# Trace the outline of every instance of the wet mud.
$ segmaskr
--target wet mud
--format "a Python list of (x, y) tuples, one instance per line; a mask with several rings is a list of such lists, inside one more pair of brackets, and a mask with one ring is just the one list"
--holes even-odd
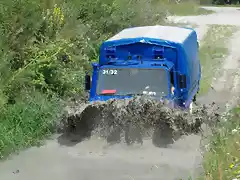
[(102, 138), (105, 138), (107, 142), (111, 144), (123, 142), (127, 143), (129, 145), (136, 143), (142, 144), (144, 138), (151, 138), (154, 145), (158, 147), (163, 147), (173, 143), (177, 139), (186, 134), (196, 134), (201, 133), (202, 124), (206, 124), (212, 126), (219, 121), (220, 117), (218, 110), (219, 108), (213, 103), (208, 105), (204, 105), (196, 107), (191, 114), (187, 111), (180, 109), (172, 109), (167, 107), (165, 103), (146, 97), (143, 96), (139, 97), (135, 97), (131, 99), (117, 100), (112, 100), (85, 105), (82, 104), (70, 109), (64, 119), (65, 125), (64, 130), (65, 135), (74, 137), (72, 141), (81, 141), (94, 135), (97, 135)]

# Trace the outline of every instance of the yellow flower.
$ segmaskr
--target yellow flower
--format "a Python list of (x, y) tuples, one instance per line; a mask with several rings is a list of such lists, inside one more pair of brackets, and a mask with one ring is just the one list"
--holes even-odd
[(64, 22), (64, 14), (61, 14), (60, 20), (60, 24), (61, 26)]

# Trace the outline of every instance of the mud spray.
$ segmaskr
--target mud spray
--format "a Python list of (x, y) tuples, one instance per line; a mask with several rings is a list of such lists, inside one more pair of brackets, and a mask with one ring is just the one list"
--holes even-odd
[(154, 145), (159, 147), (163, 147), (174, 142), (174, 140), (184, 135), (193, 133), (196, 134), (200, 133), (202, 124), (214, 125), (220, 118), (218, 111), (218, 107), (214, 104), (200, 106), (194, 109), (192, 114), (186, 111), (168, 108), (164, 103), (150, 98), (142, 96), (143, 97), (134, 97), (133, 99), (117, 100), (110, 100), (106, 102), (102, 102), (91, 104), (80, 103), (74, 107), (68, 108), (64, 123), (64, 127), (65, 133), (74, 134), (78, 140), (88, 138), (95, 134), (106, 139), (108, 143), (116, 143), (123, 142), (129, 144), (138, 143), (142, 144), (144, 138), (151, 138)]

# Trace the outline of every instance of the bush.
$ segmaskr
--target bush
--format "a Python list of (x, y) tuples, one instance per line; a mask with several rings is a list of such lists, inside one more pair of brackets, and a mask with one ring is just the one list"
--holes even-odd
[(156, 8), (154, 1), (142, 1), (134, 0), (130, 2), (126, 0), (82, 1), (76, 0), (66, 3), (60, 0), (58, 5), (53, 5), (47, 1), (39, 0), (6, 1), (1, 2), (5, 8), (0, 12), (1, 48), (5, 50), (2, 55), (5, 60), (3, 67), (12, 71), (2, 74), (4, 80), (2, 90), (10, 100), (14, 99), (18, 93), (18, 89), (24, 87), (34, 87), (43, 92), (53, 92), (58, 94), (63, 97), (82, 92), (82, 75), (85, 70), (89, 69), (90, 63), (98, 58), (98, 54), (99, 42), (123, 28), (133, 26), (160, 23), (165, 16), (163, 11)]

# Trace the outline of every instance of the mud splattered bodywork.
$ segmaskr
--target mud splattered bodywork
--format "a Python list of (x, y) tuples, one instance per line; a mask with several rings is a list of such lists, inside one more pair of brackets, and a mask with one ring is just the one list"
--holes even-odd
[[(86, 82), (88, 91), (90, 89), (90, 101), (105, 101), (111, 99), (121, 99), (130, 98), (136, 95), (149, 95), (154, 97), (159, 100), (166, 99), (173, 102), (174, 106), (188, 108), (198, 91), (201, 74), (200, 64), (198, 56), (198, 45), (196, 32), (192, 29), (169, 26), (146, 26), (144, 27), (139, 27), (126, 29), (103, 43), (100, 49), (100, 54), (99, 63), (93, 63), (93, 70), (91, 85), (89, 76)], [(174, 87), (174, 91), (172, 93), (172, 87)]]

